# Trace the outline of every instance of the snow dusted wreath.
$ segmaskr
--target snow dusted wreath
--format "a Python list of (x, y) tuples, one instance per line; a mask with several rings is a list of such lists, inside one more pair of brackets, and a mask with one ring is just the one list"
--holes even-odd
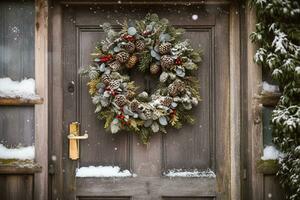
[[(148, 14), (143, 20), (137, 21), (129, 21), (125, 20), (124, 23), (119, 23), (122, 27), (121, 32), (115, 32), (109, 23), (105, 23), (101, 26), (107, 35), (106, 39), (97, 45), (94, 53), (92, 53), (93, 59), (93, 64), (81, 70), (81, 74), (87, 74), (89, 78), (88, 86), (92, 101), (96, 106), (95, 112), (100, 118), (105, 120), (104, 127), (109, 131), (114, 134), (122, 130), (127, 130), (138, 134), (143, 143), (147, 143), (152, 134), (160, 132), (167, 133), (165, 128), (168, 124), (176, 128), (181, 128), (184, 122), (192, 123), (195, 121), (190, 111), (192, 107), (197, 105), (200, 99), (199, 92), (199, 82), (195, 76), (198, 65), (201, 61), (201, 50), (193, 50), (188, 40), (180, 40), (184, 30), (175, 28), (169, 24), (168, 19), (161, 19), (155, 14)], [(159, 83), (154, 93), (150, 95), (144, 91), (137, 95), (137, 87), (127, 73), (135, 68), (144, 73), (150, 74), (159, 78)]]

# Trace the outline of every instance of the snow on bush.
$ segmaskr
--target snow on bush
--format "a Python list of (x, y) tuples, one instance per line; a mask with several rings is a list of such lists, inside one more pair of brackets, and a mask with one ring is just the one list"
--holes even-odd
[(88, 167), (81, 167), (76, 169), (76, 177), (129, 177), (136, 176), (136, 175), (131, 173), (129, 170), (125, 170), (121, 171), (120, 167), (116, 166), (90, 166)]
[(35, 157), (35, 150), (34, 146), (21, 147), (17, 148), (7, 148), (2, 144), (0, 144), (0, 159), (10, 159), (27, 160), (33, 160)]
[(273, 146), (266, 146), (263, 151), (263, 156), (260, 158), (263, 160), (276, 160), (280, 158), (281, 156), (282, 158), (282, 153), (279, 151)]
[(163, 176), (172, 177), (196, 177), (211, 178), (215, 178), (216, 176), (214, 172), (209, 169), (202, 171), (198, 171), (197, 169), (193, 170), (174, 169), (173, 169), (167, 172), (163, 173), (165, 175)]
[(19, 82), (20, 81), (16, 81), (10, 80), (12, 79), (7, 77), (5, 78), (0, 78), (0, 97), (13, 98), (17, 98), (32, 99), (37, 98), (37, 96), (35, 92), (35, 80), (31, 78), (29, 79), (25, 79)]

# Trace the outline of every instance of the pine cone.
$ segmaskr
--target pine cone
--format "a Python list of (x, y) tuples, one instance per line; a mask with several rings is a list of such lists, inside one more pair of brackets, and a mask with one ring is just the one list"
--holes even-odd
[(114, 61), (108, 64), (109, 66), (112, 70), (112, 71), (116, 71), (120, 70), (121, 66), (120, 62), (117, 60)]
[(145, 43), (141, 40), (137, 40), (135, 44), (136, 46), (136, 50), (139, 51), (143, 51), (145, 48)]
[(172, 44), (168, 42), (165, 42), (159, 45), (159, 53), (165, 55), (163, 54), (167, 54), (170, 53), (172, 45)]
[(139, 108), (139, 103), (135, 98), (132, 102), (131, 100), (130, 107), (130, 109), (134, 112), (138, 112), (139, 110), (138, 106)]
[(173, 101), (173, 98), (171, 97), (165, 97), (160, 101), (163, 106), (169, 107)]
[(126, 103), (126, 97), (123, 95), (116, 95), (114, 100), (115, 104), (119, 106), (120, 107), (124, 106)]
[(120, 62), (120, 63), (124, 63), (128, 60), (129, 56), (129, 54), (128, 53), (123, 51), (124, 52), (119, 52), (116, 56), (116, 60)]
[(160, 70), (160, 66), (156, 64), (152, 64), (150, 67), (150, 73), (154, 75), (158, 73)]
[(111, 79), (110, 75), (106, 74), (103, 74), (102, 77), (102, 82), (107, 85), (110, 83)]
[(168, 86), (168, 91), (169, 95), (173, 97), (177, 96), (178, 92), (178, 91), (174, 84), (172, 84)]
[(135, 44), (132, 42), (128, 42), (128, 43), (124, 45), (125, 50), (129, 52), (129, 53), (133, 53), (135, 50)]
[(120, 82), (116, 80), (111, 80), (109, 84), (109, 87), (112, 89), (116, 89), (120, 87)]
[(138, 57), (135, 55), (131, 55), (133, 56), (130, 56), (126, 64), (126, 67), (130, 69), (134, 67), (138, 60)]
[(162, 55), (160, 60), (162, 68), (164, 69), (168, 69), (172, 66), (174, 61), (172, 57), (168, 55)]
[(152, 119), (152, 111), (149, 109), (145, 109), (143, 112), (147, 120), (148, 119)]
[(131, 90), (128, 90), (126, 94), (126, 98), (130, 100), (130, 99), (134, 98), (135, 94), (135, 92)]
[(178, 91), (179, 92), (183, 92), (185, 90), (185, 86), (184, 82), (178, 79), (176, 79), (173, 83), (176, 88)]

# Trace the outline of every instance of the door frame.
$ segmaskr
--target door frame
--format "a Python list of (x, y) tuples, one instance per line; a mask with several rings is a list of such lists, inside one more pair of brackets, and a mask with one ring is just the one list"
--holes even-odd
[[(62, 38), (63, 12), (63, 6), (74, 4), (94, 5), (95, 3), (100, 4), (117, 4), (117, 1), (113, 2), (109, 1), (90, 1), (92, 2), (71, 0), (67, 1), (54, 1), (49, 1), (49, 17), (48, 38), (49, 46), (48, 50), (49, 58), (49, 68), (48, 83), (49, 95), (48, 99), (49, 103), (49, 138), (48, 142), (49, 148), (49, 163), (53, 174), (49, 174), (49, 199), (63, 199), (63, 179), (64, 173), (71, 173), (64, 171), (64, 160), (68, 159), (68, 155), (63, 155), (63, 150), (62, 148), (66, 130), (62, 127), (66, 127), (63, 123), (63, 44)], [(230, 168), (228, 174), (230, 174), (230, 187), (230, 199), (235, 200), (242, 199), (242, 194), (241, 185), (242, 181), (241, 172), (242, 167), (241, 163), (244, 162), (241, 158), (241, 127), (243, 118), (241, 116), (241, 102), (245, 100), (241, 93), (243, 84), (237, 84), (242, 82), (244, 70), (241, 70), (243, 63), (245, 62), (241, 48), (242, 41), (247, 41), (249, 37), (240, 34), (242, 7), (238, 2), (227, 0), (222, 1), (214, 0), (207, 0), (203, 3), (202, 0), (197, 0), (190, 3), (193, 4), (206, 4), (212, 5), (221, 4), (230, 4), (229, 28), (230, 70), (230, 84), (229, 93), (230, 97), (229, 105), (230, 109), (229, 118), (230, 137), (228, 141), (230, 141), (229, 147), (230, 151)], [(174, 4), (174, 1), (147, 1), (147, 5), (156, 4)], [(144, 1), (126, 1), (121, 4), (145, 4)], [(186, 1), (175, 1), (178, 5), (182, 4), (186, 5)], [(67, 186), (71, 188), (76, 186)], [(250, 61), (247, 59), (246, 64)]]

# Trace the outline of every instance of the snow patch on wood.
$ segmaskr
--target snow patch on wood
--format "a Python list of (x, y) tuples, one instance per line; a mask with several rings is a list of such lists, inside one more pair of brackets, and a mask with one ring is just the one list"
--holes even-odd
[(25, 79), (19, 82), (20, 81), (16, 81), (10, 80), (12, 79), (7, 77), (5, 78), (0, 78), (0, 97), (9, 98), (16, 98), (31, 99), (35, 99), (39, 98), (37, 94), (36, 96), (35, 89), (35, 80), (31, 78), (29, 79)]
[(120, 167), (116, 166), (90, 166), (86, 167), (81, 167), (76, 169), (76, 177), (135, 177), (136, 175), (131, 173), (129, 170), (125, 170), (121, 171)]
[(210, 169), (209, 169), (202, 171), (196, 170), (198, 169), (192, 170), (174, 169), (168, 171), (163, 173), (164, 176), (169, 177), (187, 177), (210, 178), (215, 178), (216, 176), (214, 172)]
[(283, 154), (273, 146), (266, 146), (263, 151), (263, 156), (260, 158), (263, 160), (276, 160), (283, 156)]
[(9, 159), (26, 160), (33, 160), (35, 157), (35, 150), (34, 146), (21, 147), (17, 148), (7, 148), (2, 144), (0, 144), (0, 158), (3, 159)]

